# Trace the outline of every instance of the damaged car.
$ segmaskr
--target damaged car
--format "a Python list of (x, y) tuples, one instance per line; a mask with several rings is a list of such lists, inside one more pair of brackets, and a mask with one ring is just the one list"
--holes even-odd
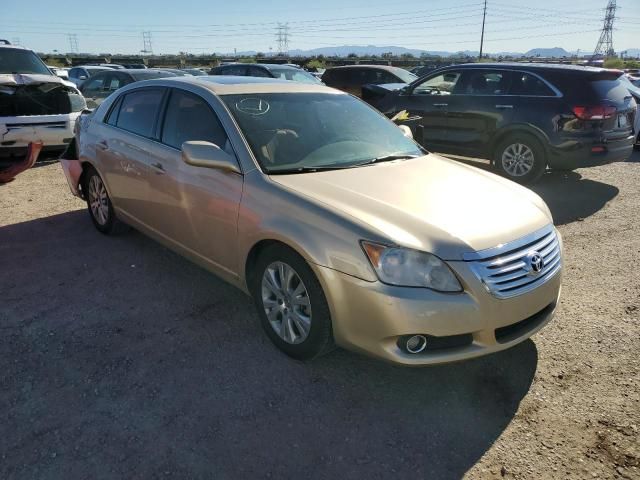
[(63, 151), (73, 138), (73, 129), (77, 118), (86, 107), (85, 100), (75, 85), (52, 74), (42, 60), (32, 50), (12, 45), (5, 40), (0, 40), (0, 168), (7, 168), (13, 163), (23, 161), (30, 143), (42, 142), (42, 151)]

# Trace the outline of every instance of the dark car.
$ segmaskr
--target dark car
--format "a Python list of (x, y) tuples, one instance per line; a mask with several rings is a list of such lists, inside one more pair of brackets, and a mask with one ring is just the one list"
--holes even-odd
[(410, 83), (418, 78), (417, 76), (402, 68), (380, 65), (350, 65), (330, 68), (325, 71), (322, 77), (322, 81), (327, 85), (354, 95), (358, 97), (362, 97), (362, 87), (366, 85), (393, 84), (403, 84)]
[(123, 69), (119, 70), (110, 70), (101, 72), (94, 75), (88, 80), (84, 82), (80, 90), (86, 100), (88, 108), (95, 108), (106, 98), (112, 93), (125, 85), (139, 81), (167, 77), (172, 77), (177, 76), (170, 72), (160, 70), (144, 69)]
[(545, 64), (505, 63), (459, 65), (443, 68), (404, 87), (376, 98), (369, 98), (370, 102), (389, 117), (405, 109), (411, 118), (420, 117), (414, 129), (414, 136), (426, 147), (440, 152), (486, 158), (506, 177), (524, 183), (536, 181), (548, 167), (558, 170), (569, 170), (626, 159), (631, 153), (634, 140), (633, 131), (636, 103), (620, 79), (622, 72), (590, 67)]
[(287, 65), (273, 64), (256, 64), (234, 63), (211, 68), (209, 75), (221, 75), (244, 76), (274, 78), (278, 78), (291, 81), (316, 84), (321, 83), (316, 77), (300, 68)]

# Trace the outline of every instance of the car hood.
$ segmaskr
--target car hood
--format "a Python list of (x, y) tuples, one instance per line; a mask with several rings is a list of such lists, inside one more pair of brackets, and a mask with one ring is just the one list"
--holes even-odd
[(26, 85), (40, 85), (51, 84), (53, 87), (61, 84), (76, 90), (77, 89), (76, 85), (72, 83), (54, 75), (34, 74), (0, 74), (0, 86), (5, 86), (16, 87)]
[(421, 158), (376, 164), (364, 167), (313, 173), (286, 175), (272, 175), (271, 180), (311, 198), (330, 208), (348, 215), (375, 232), (380, 239), (373, 239), (433, 253), (446, 260), (462, 260), (463, 254), (497, 246), (524, 236), (552, 223), (551, 214), (541, 198), (524, 187), (480, 169), (430, 154)]

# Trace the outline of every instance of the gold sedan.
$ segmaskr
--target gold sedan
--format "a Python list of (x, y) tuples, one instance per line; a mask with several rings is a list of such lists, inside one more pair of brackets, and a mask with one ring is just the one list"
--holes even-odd
[(562, 244), (546, 204), (529, 190), (489, 173), (425, 152), (402, 130), (359, 99), (324, 86), (246, 77), (197, 77), (146, 81), (121, 88), (77, 124), (75, 152), (61, 162), (72, 191), (86, 200), (92, 222), (101, 233), (113, 234), (132, 226), (252, 295), (265, 332), (277, 347), (296, 359), (312, 359), (337, 345), (405, 365), (423, 365), (460, 360), (506, 349), (528, 338), (551, 320), (560, 293)]

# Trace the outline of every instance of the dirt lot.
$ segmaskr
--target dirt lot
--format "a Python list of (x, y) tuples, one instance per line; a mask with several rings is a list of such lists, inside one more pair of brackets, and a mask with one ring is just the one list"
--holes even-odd
[(564, 292), (555, 321), (541, 333), (512, 350), (467, 363), (421, 369), (400, 368), (340, 350), (309, 364), (295, 362), (279, 353), (261, 332), (251, 302), (239, 292), (136, 232), (110, 239), (95, 232), (82, 203), (70, 195), (58, 163), (40, 164), (0, 190), (0, 479), (205, 478), (519, 478), (640, 478), (640, 223), (640, 154), (631, 161), (565, 175), (547, 174), (536, 190), (548, 201), (566, 244)]

